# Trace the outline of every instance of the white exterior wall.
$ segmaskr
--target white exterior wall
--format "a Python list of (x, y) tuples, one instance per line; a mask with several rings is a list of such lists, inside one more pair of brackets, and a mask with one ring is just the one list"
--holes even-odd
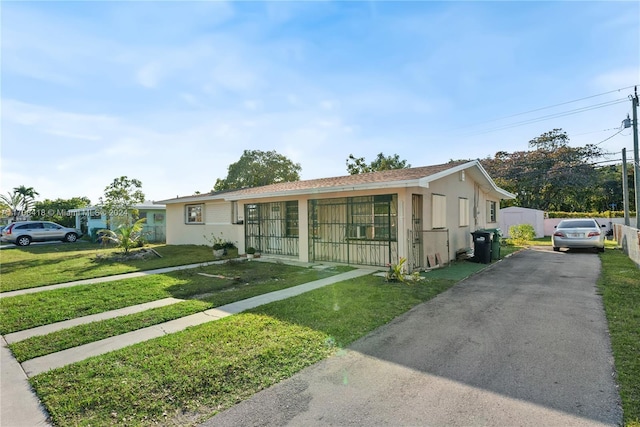
[(523, 224), (529, 224), (533, 226), (536, 234), (536, 238), (544, 237), (545, 233), (544, 218), (544, 211), (533, 209), (518, 207), (509, 207), (507, 208), (501, 209), (500, 228), (501, 228), (503, 237), (510, 237), (509, 233), (509, 229), (511, 226)]
[[(603, 228), (604, 232), (607, 232), (613, 228), (614, 224), (624, 225), (624, 218), (609, 218), (593, 217), (601, 226), (605, 224), (606, 228)], [(545, 218), (544, 221), (544, 236), (552, 236), (554, 232), (555, 227), (564, 219), (571, 219), (569, 218)], [(630, 224), (636, 224), (636, 219), (634, 218), (630, 218)]]
[(211, 236), (212, 234), (225, 240), (234, 242), (238, 246), (240, 252), (240, 245), (244, 243), (241, 238), (243, 231), (243, 225), (231, 224), (231, 203), (223, 201), (208, 201), (204, 203), (204, 210), (203, 214), (205, 222), (201, 224), (187, 224), (185, 221), (185, 206), (190, 205), (199, 204), (192, 202), (186, 203), (166, 204), (167, 244), (174, 245), (190, 244), (201, 245), (211, 245), (205, 240), (204, 236)]
[[(267, 197), (241, 200), (237, 202), (238, 218), (243, 219), (245, 204), (291, 201), (298, 200), (299, 230), (299, 261), (309, 262), (309, 242), (308, 203), (310, 199), (323, 199), (391, 194), (398, 194), (398, 257), (408, 257), (410, 246), (408, 231), (412, 228), (412, 195), (422, 195), (422, 230), (432, 230), (432, 194), (446, 195), (446, 225), (449, 241), (449, 254), (439, 249), (425, 247), (425, 255), (439, 252), (445, 262), (455, 259), (456, 250), (473, 247), (471, 232), (481, 228), (494, 228), (498, 226), (500, 212), (499, 207), (500, 200), (483, 191), (467, 173), (462, 181), (460, 173), (454, 173), (429, 184), (428, 188), (421, 187), (383, 188), (376, 190), (346, 191), (285, 197)], [(232, 224), (232, 203), (223, 200), (203, 201), (205, 224), (185, 224), (185, 205), (199, 204), (195, 202), (167, 204), (167, 244), (208, 244), (202, 236), (212, 234), (237, 243), (239, 253), (244, 253), (244, 224)], [(469, 202), (469, 225), (459, 226), (459, 198), (466, 198)], [(496, 222), (487, 222), (487, 204), (489, 200), (496, 202)], [(447, 238), (438, 233), (437, 239)], [(438, 242), (438, 248), (443, 246)]]
[[(498, 227), (500, 200), (483, 191), (467, 174), (462, 182), (460, 174), (453, 174), (431, 184), (429, 188), (425, 190), (424, 205), (425, 229), (432, 229), (431, 198), (432, 194), (446, 195), (447, 222), (446, 227), (449, 231), (449, 260), (453, 260), (457, 250), (472, 247), (473, 243), (471, 232), (481, 229)], [(469, 226), (459, 226), (459, 198), (466, 198), (469, 202)], [(487, 204), (490, 200), (496, 202), (496, 222), (489, 222), (487, 210)]]

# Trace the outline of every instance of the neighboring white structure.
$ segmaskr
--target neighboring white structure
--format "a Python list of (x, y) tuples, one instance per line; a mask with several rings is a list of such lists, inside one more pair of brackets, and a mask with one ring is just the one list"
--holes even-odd
[(250, 246), (265, 254), (288, 256), (303, 262), (329, 261), (348, 264), (384, 266), (406, 257), (408, 269), (427, 267), (437, 253), (444, 262), (455, 259), (456, 251), (472, 246), (471, 231), (498, 226), (500, 200), (516, 198), (512, 194), (498, 187), (478, 161), (459, 161), (440, 165), (375, 172), (357, 175), (273, 184), (267, 186), (184, 197), (160, 201), (166, 205), (167, 244), (206, 244), (204, 237), (211, 235), (236, 243), (241, 254)]
[(535, 228), (536, 238), (541, 238), (545, 236), (545, 230), (544, 225), (545, 215), (544, 211), (540, 210), (520, 207), (508, 207), (506, 208), (500, 209), (500, 215), (499, 226), (504, 237), (510, 237), (509, 232), (509, 228), (514, 225), (529, 224)]

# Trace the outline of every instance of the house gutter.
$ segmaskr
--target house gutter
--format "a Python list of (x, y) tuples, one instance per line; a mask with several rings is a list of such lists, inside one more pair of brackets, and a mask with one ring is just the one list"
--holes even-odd
[(388, 188), (397, 188), (420, 187), (429, 188), (428, 183), (423, 184), (418, 180), (411, 180), (407, 181), (398, 181), (382, 183), (369, 183), (360, 185), (356, 185), (333, 187), (324, 187), (296, 190), (246, 194), (235, 195), (231, 194), (227, 195), (223, 200), (230, 201), (235, 201), (259, 198), (308, 195), (347, 192), (361, 190), (374, 190)]

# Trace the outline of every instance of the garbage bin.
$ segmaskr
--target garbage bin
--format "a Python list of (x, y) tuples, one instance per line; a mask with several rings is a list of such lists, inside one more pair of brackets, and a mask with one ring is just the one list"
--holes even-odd
[(478, 230), (471, 233), (473, 237), (474, 245), (474, 255), (472, 259), (475, 262), (489, 264), (491, 261), (491, 233), (486, 231)]
[(491, 252), (492, 253), (491, 260), (496, 260), (500, 259), (500, 243), (502, 235), (500, 228), (493, 228), (491, 229), (485, 229), (485, 231), (492, 233), (492, 242), (491, 247), (492, 245)]

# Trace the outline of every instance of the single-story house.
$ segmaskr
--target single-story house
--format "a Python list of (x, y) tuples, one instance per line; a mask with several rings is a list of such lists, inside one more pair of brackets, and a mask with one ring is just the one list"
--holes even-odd
[[(138, 211), (138, 218), (146, 218), (143, 229), (144, 236), (148, 242), (164, 242), (166, 239), (166, 209), (164, 205), (150, 201), (146, 201), (133, 207)], [(95, 236), (95, 233), (99, 230), (107, 228), (107, 213), (102, 211), (99, 207), (92, 206), (84, 208), (73, 209), (68, 212), (76, 217), (76, 224), (75, 228), (79, 229), (89, 236)]]
[(545, 236), (544, 224), (545, 216), (545, 212), (541, 210), (519, 207), (508, 207), (500, 210), (500, 228), (504, 237), (510, 237), (509, 232), (509, 228), (514, 225), (527, 224), (532, 225), (535, 230), (535, 238), (541, 238)]
[(516, 198), (512, 194), (498, 187), (478, 161), (451, 162), (439, 165), (383, 171), (354, 175), (273, 184), (260, 187), (175, 198), (161, 201), (166, 206), (167, 244), (207, 244), (205, 237), (213, 236), (237, 243), (240, 254), (250, 246), (264, 254), (290, 257), (303, 262), (323, 261), (359, 265), (384, 266), (405, 257), (410, 270), (431, 266), (437, 254), (443, 263), (455, 259), (457, 250), (472, 247), (472, 230), (498, 227), (500, 199)]

